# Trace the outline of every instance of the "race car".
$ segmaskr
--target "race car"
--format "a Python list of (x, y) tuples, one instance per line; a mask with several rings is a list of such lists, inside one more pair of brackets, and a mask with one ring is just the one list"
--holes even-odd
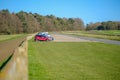
[(34, 40), (37, 41), (53, 41), (55, 39), (49, 34), (47, 33), (49, 32), (41, 32), (37, 34), (36, 33)]

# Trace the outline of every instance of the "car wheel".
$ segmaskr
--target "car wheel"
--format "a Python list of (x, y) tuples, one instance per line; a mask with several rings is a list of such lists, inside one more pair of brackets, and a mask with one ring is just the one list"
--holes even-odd
[(39, 40), (35, 39), (33, 40), (37, 42)]

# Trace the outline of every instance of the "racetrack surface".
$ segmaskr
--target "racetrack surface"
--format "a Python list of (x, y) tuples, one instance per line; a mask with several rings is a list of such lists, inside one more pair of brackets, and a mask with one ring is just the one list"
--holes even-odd
[(54, 42), (89, 42), (91, 40), (87, 40), (74, 37), (60, 34), (52, 34), (50, 35), (54, 37)]
[(113, 40), (101, 39), (89, 37), (76, 36), (63, 34), (52, 34), (53, 38), (54, 36), (54, 41), (57, 42), (101, 42), (105, 43), (112, 44), (120, 45), (120, 41)]

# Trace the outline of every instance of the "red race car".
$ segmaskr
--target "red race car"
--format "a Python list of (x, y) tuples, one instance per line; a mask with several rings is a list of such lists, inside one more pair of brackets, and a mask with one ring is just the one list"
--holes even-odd
[(33, 40), (38, 41), (51, 41), (55, 39), (49, 35), (48, 32), (40, 32), (42, 33), (37, 33), (39, 34), (35, 35), (35, 39)]

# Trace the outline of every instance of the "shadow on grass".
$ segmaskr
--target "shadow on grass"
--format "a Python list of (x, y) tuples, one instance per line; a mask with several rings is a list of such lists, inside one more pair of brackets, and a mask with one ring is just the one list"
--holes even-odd
[(1, 71), (6, 65), (12, 57), (13, 55), (13, 54), (9, 56), (0, 66), (0, 73)]

